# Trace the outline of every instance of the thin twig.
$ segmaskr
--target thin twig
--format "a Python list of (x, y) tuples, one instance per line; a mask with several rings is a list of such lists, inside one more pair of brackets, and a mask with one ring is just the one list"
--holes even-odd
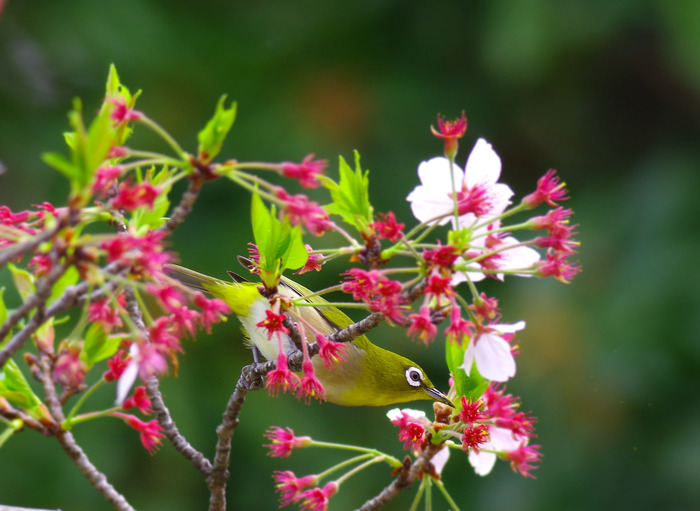
[(218, 438), (211, 474), (207, 479), (207, 483), (210, 493), (209, 511), (226, 511), (226, 483), (230, 475), (228, 468), (230, 462), (231, 442), (235, 429), (239, 423), (239, 416), (248, 391), (256, 388), (256, 384), (260, 377), (257, 370), (259, 366), (269, 367), (267, 362), (260, 364), (252, 364), (243, 368), (235, 389), (229, 400), (223, 415), (223, 420), (216, 430)]
[(189, 460), (192, 464), (203, 476), (208, 477), (212, 471), (212, 464), (202, 453), (193, 447), (179, 431), (169, 411), (164, 402), (162, 395), (159, 390), (157, 377), (153, 376), (147, 382), (146, 388), (158, 421), (163, 428), (166, 436), (175, 449), (184, 457)]
[[(62, 430), (58, 425), (55, 431), (55, 435), (61, 446), (88, 480), (106, 499), (118, 511), (136, 511), (127, 501), (108, 481), (105, 475), (92, 464), (85, 453), (75, 440), (71, 432)], [(58, 423), (64, 422), (65, 418), (51, 375), (51, 364), (47, 354), (41, 353), (38, 360), (40, 370), (38, 373), (45, 392), (46, 402), (53, 418)]]
[(205, 178), (200, 174), (196, 174), (190, 178), (190, 183), (188, 188), (183, 194), (180, 203), (174, 208), (172, 213), (167, 221), (159, 230), (169, 235), (184, 222), (185, 218), (190, 214), (201, 190)]
[[(53, 284), (61, 278), (68, 268), (68, 263), (62, 263), (64, 264), (54, 267), (47, 276), (39, 280), (36, 286), (36, 292), (31, 296), (19, 307), (10, 315), (0, 328), (0, 339), (4, 338), (10, 331), (15, 326), (34, 309), (45, 303), (50, 294)], [(29, 336), (30, 331), (26, 336), (11, 339), (0, 351), (0, 369), (6, 362), (15, 352), (21, 348), (24, 342)], [(43, 321), (46, 313), (42, 310), (38, 310), (32, 319), (37, 325), (37, 329)]]

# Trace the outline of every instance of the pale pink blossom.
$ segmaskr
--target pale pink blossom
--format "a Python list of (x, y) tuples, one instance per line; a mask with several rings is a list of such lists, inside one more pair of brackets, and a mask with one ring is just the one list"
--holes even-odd
[[(420, 163), (418, 173), (421, 183), (407, 197), (414, 215), (421, 222), (437, 221), (441, 224), (445, 224), (451, 219), (455, 228), (472, 226), (477, 218), (486, 217), (495, 217), (501, 214), (510, 203), (513, 192), (508, 185), (498, 182), (501, 171), (501, 160), (490, 144), (481, 137), (476, 143), (469, 156), (464, 170), (457, 165), (450, 166), (449, 160), (441, 156)], [(454, 216), (454, 204), (455, 192), (460, 225), (455, 225)]]
[(503, 335), (511, 335), (525, 327), (525, 322), (521, 321), (514, 324), (498, 324), (486, 327), (485, 331), (475, 334), (471, 339), (465, 352), (463, 365), (459, 366), (470, 376), (474, 361), (480, 374), (485, 378), (492, 381), (504, 382), (515, 375), (516, 366), (509, 342), (505, 339)]

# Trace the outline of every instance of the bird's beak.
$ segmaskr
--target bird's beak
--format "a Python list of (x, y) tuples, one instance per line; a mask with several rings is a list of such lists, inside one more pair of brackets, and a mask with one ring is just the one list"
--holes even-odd
[(429, 388), (426, 387), (425, 389), (430, 396), (432, 398), (437, 401), (445, 404), (455, 409), (455, 407), (445, 394), (436, 388), (435, 387)]

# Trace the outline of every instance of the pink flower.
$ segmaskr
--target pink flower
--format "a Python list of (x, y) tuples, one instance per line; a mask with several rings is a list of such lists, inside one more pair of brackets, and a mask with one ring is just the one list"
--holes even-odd
[(144, 343), (140, 345), (135, 345), (138, 347), (137, 354), (133, 359), (137, 365), (140, 378), (144, 381), (154, 375), (167, 373), (168, 368), (168, 364), (162, 348), (153, 343)]
[(119, 412), (112, 412), (111, 415), (122, 419), (131, 427), (135, 429), (139, 432), (142, 445), (148, 450), (149, 454), (154, 455), (161, 443), (161, 439), (166, 436), (162, 433), (165, 429), (155, 419), (148, 422), (141, 421), (137, 417)]
[(378, 238), (381, 239), (388, 239), (392, 242), (396, 242), (404, 236), (402, 230), (406, 224), (396, 222), (395, 214), (391, 211), (386, 214), (380, 213), (381, 220), (374, 221), (371, 225), (375, 231)]
[(469, 426), (471, 426), (475, 423), (484, 421), (490, 418), (482, 411), (485, 405), (483, 401), (479, 400), (472, 402), (462, 395), (461, 399), (462, 403), (462, 409), (459, 413), (459, 418)]
[(299, 377), (288, 369), (288, 358), (282, 349), (280, 349), (277, 356), (277, 361), (276, 368), (268, 373), (265, 378), (265, 386), (268, 390), (269, 394), (274, 396), (279, 394), (280, 390), (285, 393), (288, 389), (295, 389), (299, 381)]
[(322, 402), (325, 398), (325, 391), (323, 386), (315, 375), (313, 364), (310, 359), (304, 361), (302, 366), (304, 375), (297, 387), (297, 399), (304, 399), (307, 404), (314, 398), (318, 399)]
[(181, 352), (180, 339), (176, 326), (173, 320), (173, 316), (161, 316), (155, 320), (149, 328), (149, 338), (152, 344), (159, 346), (161, 350), (168, 353)]
[(150, 283), (145, 287), (149, 294), (153, 296), (158, 300), (165, 310), (171, 313), (180, 308), (185, 302), (185, 296), (179, 289), (172, 285), (167, 285)]
[(116, 120), (115, 125), (132, 121), (138, 121), (143, 117), (143, 113), (128, 107), (122, 98), (111, 100), (115, 107), (111, 115), (111, 119)]
[(424, 292), (429, 298), (433, 298), (439, 301), (442, 296), (447, 298), (453, 295), (454, 291), (452, 287), (452, 278), (448, 277), (444, 277), (438, 273), (434, 272), (429, 275), (426, 288)]
[(299, 194), (293, 196), (288, 194), (283, 188), (279, 188), (275, 191), (275, 195), (282, 203), (282, 213), (288, 216), (289, 220), (292, 225), (302, 225), (311, 233), (317, 236), (321, 235), (332, 228), (332, 223), (329, 218), (328, 213), (315, 202), (309, 200), (307, 196)]
[(467, 129), (467, 121), (464, 110), (462, 112), (461, 117), (453, 121), (445, 121), (443, 115), (437, 115), (438, 130), (435, 130), (431, 125), (431, 131), (434, 136), (444, 139), (444, 155), (448, 158), (454, 158), (458, 149), (458, 139), (463, 137)]
[(116, 354), (109, 359), (107, 363), (109, 368), (103, 375), (103, 379), (108, 382), (118, 380), (121, 376), (128, 365), (130, 361), (128, 354), (124, 350), (120, 349)]
[(567, 191), (564, 183), (559, 181), (555, 169), (550, 169), (538, 180), (537, 189), (531, 194), (523, 198), (522, 203), (532, 208), (546, 201), (550, 206), (556, 206), (556, 202), (568, 199)]
[(212, 324), (226, 319), (226, 315), (231, 313), (230, 307), (222, 300), (217, 298), (208, 299), (200, 293), (196, 293), (194, 299), (194, 304), (201, 309), (201, 313), (199, 319), (207, 332), (210, 333)]
[(308, 154), (301, 163), (283, 162), (281, 166), (282, 175), (289, 178), (298, 179), (302, 187), (307, 188), (316, 188), (320, 186), (321, 182), (319, 178), (327, 165), (327, 160), (313, 160), (315, 154)]
[(453, 299), (453, 301), (450, 312), (451, 324), (445, 331), (446, 336), (449, 342), (457, 342), (461, 344), (462, 340), (470, 336), (471, 334), (471, 323), (463, 319), (461, 315), (461, 308), (456, 304), (456, 300)]
[(390, 280), (384, 274), (377, 270), (366, 271), (358, 268), (352, 268), (346, 274), (349, 278), (340, 286), (344, 292), (352, 294), (354, 300), (360, 300), (367, 303), (371, 311), (383, 313), (390, 325), (392, 321), (402, 321), (404, 312), (404, 299), (402, 293), (402, 287), (400, 282)]
[(145, 386), (139, 386), (134, 391), (133, 395), (127, 399), (122, 404), (122, 410), (129, 410), (132, 408), (137, 408), (142, 414), (150, 414), (154, 412), (151, 408), (151, 401), (146, 391)]
[(289, 457), (292, 451), (297, 448), (304, 448), (309, 446), (312, 440), (310, 437), (306, 436), (299, 437), (295, 436), (293, 430), (288, 427), (284, 429), (277, 426), (272, 426), (263, 436), (269, 439), (272, 443), (263, 446), (270, 449), (269, 456), (280, 458), (285, 458)]
[(288, 334), (290, 333), (289, 329), (284, 326), (284, 322), (287, 317), (283, 314), (279, 314), (275, 313), (269, 309), (265, 309), (266, 318), (255, 325), (259, 328), (262, 328), (266, 330), (268, 340), (270, 340), (275, 333), (280, 334)]
[(460, 250), (450, 245), (440, 246), (438, 248), (424, 251), (423, 258), (429, 267), (436, 266), (448, 270), (452, 269), (453, 265), (460, 255)]
[(507, 334), (512, 334), (525, 328), (525, 321), (521, 321), (515, 324), (498, 324), (481, 327), (471, 339), (465, 352), (463, 364), (460, 366), (469, 377), (474, 361), (480, 375), (489, 380), (503, 382), (515, 375), (516, 366), (509, 342), (503, 337)]
[(94, 192), (103, 197), (107, 195), (112, 187), (117, 181), (122, 174), (123, 170), (122, 166), (115, 166), (107, 164), (97, 169), (92, 187)]
[(409, 450), (420, 450), (421, 446), (425, 439), (425, 430), (429, 422), (424, 412), (418, 410), (408, 409), (401, 410), (397, 408), (387, 412), (387, 416), (393, 424), (399, 427), (399, 440), (404, 442), (404, 449)]
[(528, 446), (524, 440), (518, 448), (504, 453), (503, 458), (511, 462), (511, 468), (515, 471), (519, 472), (523, 477), (536, 478), (532, 475), (531, 471), (537, 468), (534, 464), (539, 463), (543, 456), (538, 450), (542, 447), (538, 445), (532, 445)]
[(175, 259), (171, 253), (163, 251), (163, 239), (166, 233), (155, 231), (149, 231), (142, 237), (136, 236), (131, 233), (116, 235), (110, 240), (103, 242), (99, 247), (107, 252), (108, 262), (119, 261), (123, 264), (131, 266), (132, 273), (139, 274), (145, 277), (156, 275), (163, 273), (163, 265)]
[(335, 481), (327, 483), (323, 488), (313, 488), (302, 493), (299, 499), (301, 502), (300, 510), (321, 511), (326, 511), (328, 508), (329, 500), (338, 490), (339, 486)]
[(101, 323), (104, 329), (104, 331), (108, 333), (122, 326), (121, 314), (125, 313), (123, 306), (125, 302), (124, 295), (120, 295), (115, 308), (111, 299), (106, 299), (90, 303), (88, 310), (88, 321)]
[(291, 471), (275, 471), (273, 478), (276, 483), (276, 488), (280, 495), (280, 508), (300, 500), (301, 495), (303, 491), (318, 484), (319, 478), (315, 475), (310, 475), (299, 478)]
[(344, 343), (329, 341), (326, 337), (319, 333), (316, 333), (316, 341), (319, 346), (319, 353), (318, 353), (322, 360), (324, 365), (328, 369), (332, 369), (337, 364), (343, 360), (344, 354), (347, 347)]
[(479, 453), (480, 450), (489, 439), (489, 427), (485, 424), (474, 424), (464, 428), (462, 434), (462, 449), (468, 453), (472, 452)]
[(32, 257), (27, 266), (31, 270), (35, 276), (39, 277), (48, 274), (51, 270), (53, 265), (52, 260), (50, 256), (46, 254), (38, 254)]
[(434, 339), (437, 333), (437, 328), (432, 321), (429, 307), (424, 305), (420, 309), (420, 314), (411, 314), (409, 317), (409, 328), (407, 333), (411, 337), (416, 337), (427, 345)]
[(309, 255), (306, 262), (303, 267), (294, 273), (297, 274), (301, 274), (312, 271), (321, 271), (322, 269), (323, 254), (319, 253), (313, 254), (313, 248), (309, 245), (305, 243), (305, 247)]
[(55, 363), (53, 377), (59, 383), (65, 388), (70, 388), (74, 389), (83, 383), (88, 368), (86, 363), (80, 360), (81, 346), (76, 344), (69, 345), (59, 353)]
[[(421, 185), (417, 186), (407, 197), (414, 215), (421, 222), (438, 222), (442, 225), (451, 220), (455, 228), (472, 227), (478, 217), (494, 217), (500, 215), (510, 203), (513, 192), (507, 185), (498, 183), (501, 171), (501, 161), (490, 144), (483, 139), (478, 139), (469, 156), (465, 170), (450, 162), (447, 158), (437, 157), (420, 164), (418, 170)], [(455, 224), (454, 215), (455, 199), (459, 218), (459, 225)]]
[(116, 197), (112, 200), (111, 204), (114, 209), (123, 209), (129, 211), (133, 211), (141, 207), (145, 206), (152, 210), (156, 199), (162, 191), (148, 183), (137, 184), (132, 186), (129, 182), (122, 182)]
[(571, 263), (566, 260), (567, 254), (562, 252), (554, 252), (546, 254), (546, 260), (537, 262), (536, 274), (541, 277), (547, 277), (551, 276), (563, 283), (569, 283), (573, 277), (581, 271), (580, 267), (575, 263)]

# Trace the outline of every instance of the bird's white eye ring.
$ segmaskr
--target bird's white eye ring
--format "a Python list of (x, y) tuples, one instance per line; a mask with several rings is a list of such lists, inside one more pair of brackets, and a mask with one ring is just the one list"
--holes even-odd
[(422, 386), (423, 382), (423, 375), (422, 371), (418, 368), (412, 366), (405, 370), (405, 375), (406, 379), (409, 385), (413, 387), (418, 387)]

